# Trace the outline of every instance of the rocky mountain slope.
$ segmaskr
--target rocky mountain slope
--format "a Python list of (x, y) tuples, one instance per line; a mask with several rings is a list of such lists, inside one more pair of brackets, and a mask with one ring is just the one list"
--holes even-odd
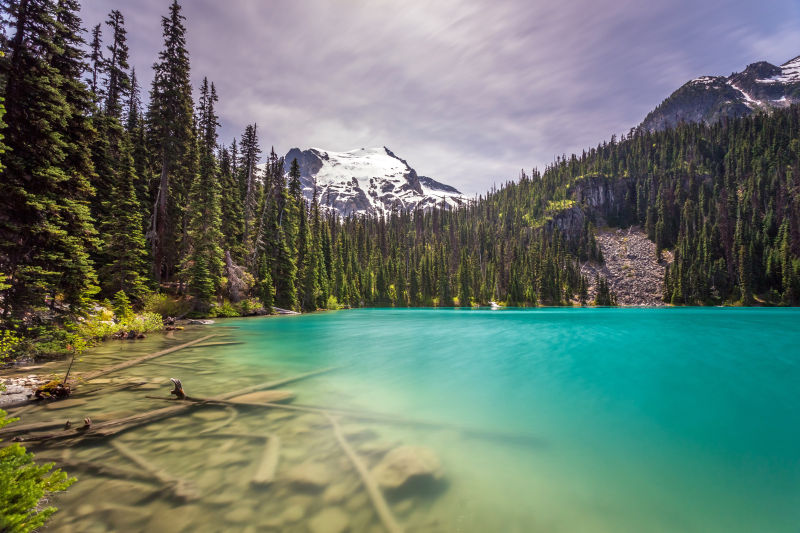
[(345, 216), (355, 214), (385, 215), (393, 210), (406, 211), (418, 208), (423, 209), (443, 204), (452, 207), (461, 205), (467, 201), (466, 197), (455, 188), (424, 176), (418, 176), (415, 170), (386, 147), (360, 149), (346, 152), (333, 152), (315, 148), (304, 150), (293, 148), (285, 155), (285, 170), (288, 174), (292, 160), (297, 159), (301, 172), (301, 181), (305, 196), (310, 199), (313, 195), (315, 183), (320, 204), (336, 211)]
[(618, 304), (622, 306), (644, 306), (657, 307), (666, 305), (662, 299), (665, 270), (665, 266), (673, 261), (672, 253), (668, 251), (662, 252), (662, 262), (656, 260), (656, 245), (647, 238), (646, 233), (639, 227), (634, 226), (627, 229), (606, 229), (598, 231), (597, 240), (603, 254), (604, 265), (588, 262), (582, 266), (581, 271), (589, 280), (591, 284), (588, 291), (590, 301), (595, 298), (594, 278), (598, 274), (606, 278), (612, 291), (616, 294)]
[(800, 102), (800, 55), (780, 66), (776, 66), (764, 61), (751, 64), (744, 71), (727, 76), (703, 76), (689, 81), (673, 93), (644, 119), (640, 127), (651, 132), (670, 128), (682, 122), (704, 122), (710, 124), (725, 118), (731, 118), (749, 115), (756, 112), (785, 107)]

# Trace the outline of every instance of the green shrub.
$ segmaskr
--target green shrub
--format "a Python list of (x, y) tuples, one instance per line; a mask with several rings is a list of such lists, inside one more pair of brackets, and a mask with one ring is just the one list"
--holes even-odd
[(337, 299), (334, 295), (330, 295), (327, 301), (326, 308), (329, 310), (337, 310), (341, 308), (340, 304), (339, 304)]
[(260, 310), (264, 308), (262, 302), (257, 298), (250, 298), (242, 301), (238, 303), (239, 311), (241, 316), (249, 316), (255, 314)]
[[(26, 533), (42, 527), (50, 516), (56, 511), (55, 507), (46, 505), (48, 498), (52, 493), (65, 490), (76, 480), (60, 470), (52, 470), (53, 463), (39, 465), (34, 462), (34, 456), (19, 444), (14, 443), (0, 450), (0, 531), (11, 533)], [(0, 428), (18, 419), (7, 419), (5, 411), (0, 410)]]
[(0, 362), (9, 361), (14, 359), (18, 356), (18, 352), (22, 345), (22, 339), (16, 335), (12, 330), (4, 330), (0, 332)]
[(185, 300), (176, 299), (165, 294), (153, 293), (143, 297), (143, 309), (147, 312), (157, 313), (163, 317), (176, 317), (185, 315), (191, 310), (191, 303)]
[(213, 313), (209, 313), (209, 316), (216, 317), (226, 318), (227, 317), (236, 317), (240, 316), (240, 312), (227, 300), (221, 305), (216, 306), (211, 309)]

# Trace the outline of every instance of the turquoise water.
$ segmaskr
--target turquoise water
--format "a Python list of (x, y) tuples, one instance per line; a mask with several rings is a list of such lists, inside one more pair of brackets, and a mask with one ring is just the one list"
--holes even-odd
[[(433, 449), (442, 460), (449, 482), (446, 490), (430, 497), (429, 511), (444, 531), (653, 532), (800, 532), (800, 310), (796, 309), (677, 309), (399, 310), (357, 310), (292, 317), (224, 321), (221, 327), (236, 326), (235, 338), (245, 343), (219, 351), (219, 356), (237, 368), (297, 370), (344, 364), (342, 370), (297, 387), (304, 403), (364, 409), (441, 423), (449, 428), (382, 428), (387, 436)], [(449, 426), (476, 428), (480, 433), (458, 431)]]

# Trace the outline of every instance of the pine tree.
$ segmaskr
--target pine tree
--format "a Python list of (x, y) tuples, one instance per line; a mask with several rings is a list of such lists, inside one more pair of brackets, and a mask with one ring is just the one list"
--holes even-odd
[(221, 290), (224, 261), (222, 246), (221, 215), (219, 181), (219, 171), (215, 156), (218, 122), (215, 106), (218, 99), (213, 82), (209, 87), (208, 80), (204, 78), (201, 88), (200, 102), (198, 111), (199, 119), (198, 145), (199, 159), (199, 175), (193, 180), (189, 209), (191, 216), (189, 236), (191, 251), (188, 258), (189, 266), (189, 290), (195, 297), (201, 308), (207, 307), (213, 297)]
[(95, 290), (95, 274), (87, 252), (95, 247), (97, 243), (87, 203), (93, 192), (88, 179), (93, 172), (87, 146), (92, 134), (87, 118), (90, 104), (89, 92), (80, 80), (85, 68), (76, 3), (63, 0), (55, 4), (45, 0), (26, 0), (12, 5), (8, 14), (13, 21), (14, 35), (9, 43), (10, 57), (4, 58), (1, 64), (6, 108), (4, 135), (8, 149), (2, 155), (4, 192), (0, 199), (0, 270), (8, 276), (6, 288), (2, 291), (3, 321), (20, 317), (31, 309), (61, 299), (77, 312)]
[(154, 74), (147, 117), (151, 152), (158, 162), (160, 175), (156, 189), (155, 202), (148, 237), (151, 243), (153, 260), (153, 271), (158, 284), (168, 279), (182, 258), (183, 246), (175, 244), (183, 240), (186, 227), (186, 207), (191, 176), (191, 159), (189, 155), (193, 145), (193, 107), (190, 80), (190, 68), (188, 52), (186, 48), (186, 30), (180, 4), (174, 0), (169, 9), (169, 15), (162, 18), (164, 47), (153, 67)]
[(107, 77), (105, 82), (106, 90), (105, 111), (107, 115), (122, 120), (122, 98), (131, 91), (131, 80), (127, 73), (129, 53), (127, 42), (127, 32), (124, 26), (124, 18), (121, 12), (113, 9), (109, 14), (106, 23), (110, 28), (112, 36), (111, 43), (107, 48), (110, 54), (105, 63), (105, 70)]
[(256, 177), (256, 170), (260, 157), (261, 151), (258, 144), (257, 124), (247, 126), (241, 138), (240, 149), (240, 158), (238, 163), (240, 175), (239, 179), (241, 195), (244, 201), (243, 214), (244, 223), (243, 227), (242, 244), (246, 252), (255, 258), (256, 254), (254, 241), (260, 237), (253, 237), (253, 224), (258, 212), (258, 185)]
[(92, 94), (94, 103), (98, 104), (100, 100), (101, 96), (99, 92), (99, 86), (100, 76), (103, 70), (103, 66), (104, 62), (102, 54), (102, 32), (101, 25), (99, 23), (92, 28), (92, 38), (90, 46), (91, 52), (89, 58), (91, 65), (91, 79), (89, 88)]
[(103, 251), (108, 261), (100, 270), (103, 291), (107, 296), (122, 291), (133, 300), (140, 300), (148, 291), (149, 284), (146, 244), (143, 232), (143, 221), (142, 210), (136, 194), (135, 184), (136, 178), (129, 142), (124, 138), (121, 143), (118, 166), (115, 176), (116, 182), (109, 200), (108, 210), (111, 214), (102, 227), (105, 243)]

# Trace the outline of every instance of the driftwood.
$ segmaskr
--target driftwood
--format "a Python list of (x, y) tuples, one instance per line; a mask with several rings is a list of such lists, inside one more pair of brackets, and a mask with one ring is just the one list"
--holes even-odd
[(97, 423), (87, 430), (83, 429), (70, 429), (55, 433), (35, 434), (17, 438), (18, 441), (33, 442), (47, 442), (66, 441), (89, 438), (104, 438), (112, 436), (142, 425), (166, 419), (210, 402), (221, 402), (234, 397), (259, 390), (270, 389), (335, 370), (338, 367), (330, 367), (274, 381), (258, 384), (210, 398), (206, 401), (177, 401), (175, 405), (132, 415), (118, 419)]
[(182, 400), (186, 398), (186, 395), (183, 389), (181, 380), (174, 378), (170, 378), (170, 380), (173, 384), (173, 390), (169, 393), (176, 396), (176, 398)]
[(111, 443), (112, 447), (127, 459), (146, 472), (163, 485), (165, 489), (177, 499), (183, 501), (190, 501), (197, 498), (197, 494), (189, 485), (186, 481), (172, 476), (168, 474), (122, 443), (114, 439)]
[[(199, 438), (206, 439), (240, 439), (261, 440), (265, 440), (269, 437), (262, 434), (252, 433), (230, 432), (220, 433), (204, 434)], [(155, 442), (175, 442), (176, 437), (172, 436), (166, 437), (147, 437), (130, 441), (145, 444)]]
[(102, 462), (84, 461), (80, 461), (67, 458), (57, 458), (41, 457), (37, 455), (37, 460), (57, 463), (57, 467), (70, 472), (81, 472), (92, 475), (132, 481), (152, 482), (157, 481), (152, 474), (141, 470), (128, 469), (111, 466)]
[(252, 485), (267, 485), (274, 481), (278, 465), (280, 452), (280, 440), (278, 436), (272, 435), (268, 435), (266, 440), (260, 464), (256, 470), (251, 481)]
[(245, 344), (241, 341), (220, 341), (218, 342), (212, 342), (200, 344), (195, 345), (196, 348), (204, 347), (223, 346), (238, 345)]
[(385, 528), (390, 533), (402, 533), (403, 529), (398, 523), (390, 509), (378, 485), (364, 464), (349, 444), (342, 433), (337, 421), (332, 415), (325, 413), (326, 417), (333, 427), (334, 434), (339, 444), (356, 470), (359, 475), (377, 514)]
[(157, 358), (205, 341), (216, 336), (215, 333), (186, 343), (157, 352), (126, 361), (101, 369), (84, 373), (79, 376), (82, 381), (88, 381), (120, 370), (128, 368), (149, 360)]
[[(456, 431), (467, 437), (472, 437), (530, 446), (541, 446), (545, 443), (538, 437), (524, 434), (499, 432), (461, 426), (453, 424), (413, 419), (369, 411), (328, 408), (308, 405), (282, 404), (267, 402), (238, 402), (230, 399), (200, 398), (186, 397), (188, 401), (198, 404), (207, 404), (222, 405), (243, 408), (274, 408), (323, 415), (329, 414), (356, 420), (361, 420), (394, 425), (401, 425), (442, 430), (451, 430)], [(169, 398), (149, 396), (147, 398), (169, 400)]]

